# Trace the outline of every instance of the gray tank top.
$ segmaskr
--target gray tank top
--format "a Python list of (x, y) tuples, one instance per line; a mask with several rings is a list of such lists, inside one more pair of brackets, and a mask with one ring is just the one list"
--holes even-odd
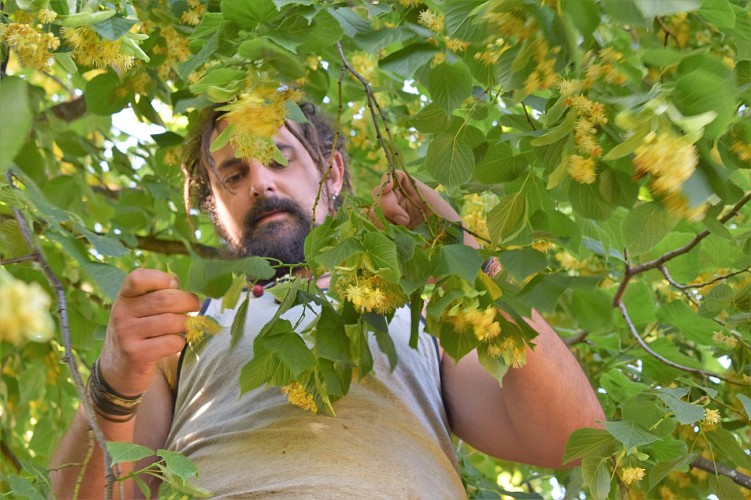
[[(185, 454), (197, 466), (199, 473), (196, 483), (212, 492), (212, 497), (239, 498), (276, 496), (286, 498), (465, 498), (442, 401), (438, 354), (432, 337), (421, 332), (417, 351), (409, 347), (410, 317), (407, 309), (398, 311), (389, 327), (398, 355), (398, 365), (392, 373), (388, 360), (371, 337), (375, 371), (360, 382), (353, 381), (349, 394), (334, 404), (336, 417), (311, 413), (292, 406), (278, 388), (259, 389), (240, 395), (239, 373), (252, 354), (253, 339), (278, 307), (270, 292), (258, 298), (251, 297), (243, 337), (235, 349), (230, 349), (230, 327), (235, 314), (233, 310), (220, 311), (220, 301), (211, 301), (206, 312), (225, 326), (219, 334), (186, 351), (181, 369), (173, 422), (165, 447)], [(304, 309), (299, 306), (282, 315), (294, 324), (300, 319)], [(302, 321), (311, 321), (313, 315), (309, 310)]]

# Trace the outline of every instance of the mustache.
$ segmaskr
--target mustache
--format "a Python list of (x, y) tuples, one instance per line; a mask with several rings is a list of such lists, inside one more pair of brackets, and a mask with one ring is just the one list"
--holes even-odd
[(309, 223), (311, 219), (311, 215), (307, 214), (298, 203), (291, 199), (274, 197), (266, 197), (257, 201), (246, 215), (244, 221), (244, 228), (248, 231), (254, 230), (259, 220), (270, 213), (279, 212), (288, 212), (300, 220), (305, 221)]

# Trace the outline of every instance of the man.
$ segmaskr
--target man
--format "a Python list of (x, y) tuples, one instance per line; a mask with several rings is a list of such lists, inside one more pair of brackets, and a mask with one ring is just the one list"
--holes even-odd
[[(275, 310), (272, 294), (265, 294), (249, 304), (245, 335), (237, 349), (229, 349), (229, 332), (222, 332), (195, 349), (187, 349), (179, 368), (178, 355), (184, 348), (185, 314), (200, 309), (197, 297), (181, 290), (172, 275), (155, 270), (137, 269), (128, 276), (112, 309), (106, 340), (91, 383), (99, 420), (108, 440), (135, 442), (155, 449), (164, 447), (182, 452), (199, 466), (198, 483), (218, 496), (351, 497), (378, 496), (454, 498), (464, 495), (449, 437), (451, 432), (480, 450), (499, 458), (559, 468), (567, 439), (572, 431), (605, 420), (600, 406), (576, 360), (553, 331), (536, 312), (528, 321), (538, 332), (535, 350), (528, 353), (526, 367), (509, 370), (502, 387), (481, 367), (474, 352), (456, 363), (437, 349), (431, 337), (422, 333), (417, 351), (408, 347), (409, 319), (398, 312), (389, 328), (399, 355), (398, 367), (391, 373), (384, 355), (374, 346), (374, 374), (352, 385), (349, 395), (335, 404), (337, 418), (312, 414), (292, 407), (278, 390), (254, 390), (240, 397), (237, 377), (242, 364), (249, 359), (254, 336)], [(274, 138), (287, 163), (267, 166), (236, 158), (231, 144), (213, 153), (208, 146), (228, 124), (215, 114), (207, 119), (192, 144), (196, 162), (188, 165), (188, 186), (212, 216), (231, 253), (265, 255), (287, 262), (302, 262), (302, 244), (313, 217), (319, 224), (338, 207), (342, 191), (348, 189), (347, 163), (339, 145), (332, 149), (333, 134), (311, 106), (302, 106), (311, 124), (286, 123)], [(390, 180), (377, 189), (378, 203), (388, 221), (413, 227), (423, 219), (415, 200), (425, 200), (438, 215), (457, 221), (460, 217), (438, 194), (419, 182), (420, 198), (402, 173), (398, 190)], [(86, 417), (80, 409), (50, 466), (84, 461), (88, 442)], [(85, 498), (103, 495), (102, 453), (96, 449), (88, 464), (79, 494)], [(79, 475), (78, 467), (65, 467), (52, 474), (53, 487), (60, 496), (69, 497)], [(231, 324), (233, 311), (222, 312), (214, 300), (206, 312), (225, 325)], [(292, 309), (287, 314), (304, 325), (304, 311)], [(129, 483), (127, 496), (138, 493)]]

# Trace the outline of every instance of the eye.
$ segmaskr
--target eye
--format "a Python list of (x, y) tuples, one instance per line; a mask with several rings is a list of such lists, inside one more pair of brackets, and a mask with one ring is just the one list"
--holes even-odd
[(225, 184), (230, 186), (235, 185), (241, 181), (244, 177), (245, 176), (245, 172), (235, 172), (230, 175), (228, 175), (222, 180)]
[(290, 161), (289, 159), (286, 159), (286, 164), (279, 162), (280, 161), (273, 160), (268, 164), (268, 168), (273, 169), (283, 169), (287, 167), (289, 165)]

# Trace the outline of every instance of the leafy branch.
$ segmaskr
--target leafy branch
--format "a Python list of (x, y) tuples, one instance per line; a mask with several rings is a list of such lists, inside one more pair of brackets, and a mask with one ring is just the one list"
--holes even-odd
[(702, 457), (698, 457), (689, 464), (692, 467), (728, 477), (737, 484), (744, 487), (744, 488), (751, 489), (751, 476), (742, 473), (726, 465), (715, 462)]
[[(106, 495), (107, 499), (111, 499), (115, 477), (112, 467), (112, 459), (106, 448), (106, 438), (97, 421), (91, 402), (84, 385), (72, 347), (69, 322), (67, 301), (62, 283), (53, 271), (45, 257), (34, 241), (32, 231), (23, 214), (18, 208), (13, 207), (12, 211), (19, 226), (34, 262), (38, 265), (56, 295), (58, 304), (57, 311), (61, 326), (64, 349), (64, 354), (62, 359), (68, 367), (81, 403), (83, 406), (87, 421), (96, 441), (99, 445), (103, 454)], [(8, 182), (12, 189), (18, 189), (15, 184), (12, 170), (9, 170), (6, 175)], [(84, 468), (79, 479), (83, 476)]]

